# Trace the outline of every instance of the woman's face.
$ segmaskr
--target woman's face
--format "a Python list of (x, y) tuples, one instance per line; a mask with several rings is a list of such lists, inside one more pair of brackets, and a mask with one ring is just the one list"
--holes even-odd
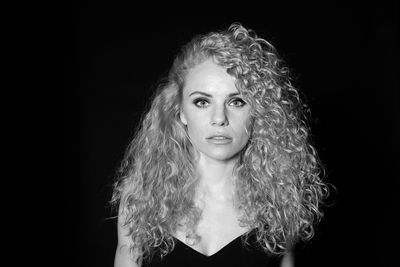
[(183, 124), (187, 125), (188, 134), (195, 149), (199, 152), (201, 156), (220, 161), (227, 161), (235, 158), (244, 147), (249, 140), (250, 110), (249, 105), (244, 101), (235, 85), (235, 79), (226, 72), (226, 69), (214, 63), (212, 59), (209, 59), (204, 62), (199, 64), (189, 71), (186, 77), (183, 93), (180, 117)]

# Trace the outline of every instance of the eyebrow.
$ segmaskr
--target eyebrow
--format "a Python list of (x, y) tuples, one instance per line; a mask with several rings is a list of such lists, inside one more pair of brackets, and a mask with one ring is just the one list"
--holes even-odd
[[(191, 96), (195, 94), (199, 94), (204, 96), (212, 98), (212, 95), (201, 91), (195, 91), (189, 94), (189, 96)], [(241, 94), (238, 92), (234, 92), (236, 93), (232, 93), (227, 96), (229, 97), (231, 97), (236, 96)]]

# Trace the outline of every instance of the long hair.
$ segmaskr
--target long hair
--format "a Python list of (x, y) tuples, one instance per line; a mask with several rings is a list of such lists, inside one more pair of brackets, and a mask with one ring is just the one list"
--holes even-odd
[(173, 233), (180, 227), (188, 228), (189, 236), (196, 236), (195, 227), (201, 216), (201, 211), (195, 206), (193, 198), (198, 179), (195, 169), (194, 152), (185, 128), (179, 118), (183, 89), (188, 71), (205, 60), (211, 58), (235, 78), (237, 88), (251, 108), (252, 127), (248, 143), (243, 150), (235, 167), (234, 183), (237, 189), (235, 195), (235, 205), (241, 213), (240, 224), (254, 230), (257, 243), (268, 253), (282, 253), (297, 240), (311, 238), (314, 232), (314, 227), (322, 215), (321, 204), (328, 191), (322, 180), (323, 168), (316, 151), (310, 141), (310, 130), (307, 123), (307, 107), (299, 97), (299, 92), (291, 83), (288, 69), (278, 55), (274, 47), (264, 39), (258, 37), (254, 31), (246, 29), (239, 24), (232, 24), (227, 31), (214, 32), (197, 36), (184, 46), (175, 59), (166, 81), (161, 83), (152, 101), (151, 106), (142, 119), (141, 125), (126, 152), (117, 177), (111, 202), (120, 208), (120, 214), (124, 219), (124, 226), (128, 229), (135, 248), (140, 248), (142, 260), (156, 252), (166, 255), (174, 248)]

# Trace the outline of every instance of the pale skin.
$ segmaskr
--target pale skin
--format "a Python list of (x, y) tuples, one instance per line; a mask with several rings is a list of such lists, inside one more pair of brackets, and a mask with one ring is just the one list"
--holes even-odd
[[(238, 154), (248, 141), (249, 114), (250, 108), (241, 97), (236, 87), (234, 78), (228, 74), (225, 69), (214, 63), (211, 58), (196, 66), (188, 73), (184, 90), (180, 118), (182, 123), (186, 126), (192, 143), (197, 152), (197, 169), (200, 181), (195, 198), (195, 202), (202, 211), (202, 216), (195, 231), (201, 238), (199, 242), (194, 243), (186, 239), (185, 229), (179, 229), (173, 236), (203, 255), (208, 256), (215, 254), (233, 240), (250, 230), (245, 227), (239, 225), (240, 214), (233, 204), (234, 187), (233, 180), (233, 168), (238, 158)], [(122, 226), (121, 222), (123, 219), (120, 215), (118, 226), (118, 244), (115, 259), (115, 267), (138, 266), (128, 251), (132, 241), (126, 235), (127, 231)], [(292, 254), (288, 253), (283, 257), (281, 267), (294, 267)]]

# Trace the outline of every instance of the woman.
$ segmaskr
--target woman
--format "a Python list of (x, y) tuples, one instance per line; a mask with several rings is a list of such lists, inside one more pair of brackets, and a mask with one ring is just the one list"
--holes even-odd
[(135, 137), (127, 150), (114, 190), (112, 202), (119, 207), (118, 220), (118, 244), (114, 266), (214, 266), (275, 266), (297, 240), (310, 238), (313, 234), (315, 223), (321, 218), (320, 203), (327, 193), (325, 184), (321, 180), (321, 167), (315, 150), (309, 141), (309, 129), (305, 123), (304, 108), (297, 90), (291, 85), (287, 70), (270, 44), (239, 24), (234, 24), (226, 31), (214, 32), (196, 37), (185, 46), (175, 60), (166, 82), (160, 85)]

